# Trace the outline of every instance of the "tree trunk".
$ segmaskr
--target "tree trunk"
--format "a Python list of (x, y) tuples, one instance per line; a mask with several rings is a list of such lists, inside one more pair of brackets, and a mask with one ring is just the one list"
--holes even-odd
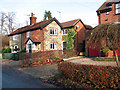
[(117, 66), (119, 66), (119, 62), (118, 57), (115, 49), (114, 54), (115, 52), (115, 58)]

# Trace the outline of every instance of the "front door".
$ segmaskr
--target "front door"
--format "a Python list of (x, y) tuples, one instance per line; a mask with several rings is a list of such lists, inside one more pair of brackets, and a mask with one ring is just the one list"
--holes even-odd
[(29, 53), (32, 53), (32, 45), (30, 44), (28, 44), (29, 48)]
[(66, 48), (66, 42), (63, 42), (63, 50), (67, 49)]

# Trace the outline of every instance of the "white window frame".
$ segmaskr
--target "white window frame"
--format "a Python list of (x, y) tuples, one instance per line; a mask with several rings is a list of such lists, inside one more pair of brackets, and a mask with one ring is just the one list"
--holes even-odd
[(115, 4), (115, 14), (120, 14), (120, 3), (116, 3), (118, 4)]
[[(57, 50), (57, 43), (51, 43), (50, 46), (50, 50)], [(51, 46), (52, 44), (52, 48)]]
[(26, 33), (26, 37), (29, 38), (30, 36), (30, 31), (29, 31)]
[(14, 35), (13, 38), (13, 40), (17, 40), (17, 35)]
[(110, 13), (111, 12), (106, 12), (106, 15), (109, 15)]
[(14, 45), (14, 50), (16, 46), (18, 49), (18, 45)]
[[(62, 32), (63, 35), (67, 35), (68, 33), (67, 29), (64, 29)], [(67, 30), (67, 34), (66, 32)]]
[(34, 45), (34, 49), (37, 50), (41, 50), (41, 44), (39, 43), (35, 44)]
[[(50, 29), (50, 35), (57, 35), (57, 29), (51, 28)], [(52, 32), (52, 33), (51, 34), (51, 32)]]

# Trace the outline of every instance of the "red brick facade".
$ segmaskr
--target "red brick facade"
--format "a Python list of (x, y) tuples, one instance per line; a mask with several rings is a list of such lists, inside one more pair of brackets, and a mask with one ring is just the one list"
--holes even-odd
[[(112, 10), (103, 12), (103, 14), (101, 11), (97, 11), (98, 17), (98, 21), (99, 25), (102, 24), (114, 22), (120, 22), (120, 14), (115, 14), (115, 3), (113, 3), (111, 7), (112, 7)], [(108, 13), (110, 14), (107, 14)]]
[[(102, 6), (97, 10), (98, 19), (98, 23), (99, 25), (109, 23), (116, 23), (114, 22), (119, 23), (120, 23), (120, 13), (116, 14), (116, 12), (115, 5), (118, 3), (114, 2), (104, 2)], [(89, 48), (89, 56), (102, 56), (99, 54), (101, 54), (100, 50)], [(114, 54), (113, 51), (110, 50), (109, 52), (105, 54), (105, 57), (113, 57)], [(117, 54), (120, 55), (120, 47), (117, 51)], [(120, 3), (119, 0), (118, 2)]]
[(79, 44), (84, 42), (85, 38), (85, 31), (86, 29), (84, 25), (82, 25), (84, 24), (79, 21), (75, 26), (75, 27), (79, 26), (77, 29), (77, 33), (75, 39), (75, 46), (73, 46), (77, 49), (80, 47), (78, 46)]
[[(43, 30), (37, 29), (39, 30), (31, 31), (30, 32), (30, 38), (34, 38), (38, 39), (41, 43), (41, 51), (45, 50), (44, 49), (43, 45), (44, 39), (44, 30)], [(22, 34), (22, 39), (23, 43), (21, 44), (23, 44), (23, 48), (22, 49), (26, 48), (26, 44), (25, 44), (28, 39), (27, 36), (27, 32), (23, 33)]]

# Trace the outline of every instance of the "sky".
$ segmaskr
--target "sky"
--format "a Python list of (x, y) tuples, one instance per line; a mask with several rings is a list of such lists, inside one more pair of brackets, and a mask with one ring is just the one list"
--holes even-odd
[[(37, 22), (41, 22), (39, 21), (43, 20), (45, 10), (50, 11), (51, 11), (52, 15), (52, 17), (56, 17), (56, 20), (57, 18), (59, 22), (64, 22), (76, 19), (80, 19), (82, 20), (84, 24), (86, 24), (90, 25), (94, 27), (98, 25), (98, 19), (96, 11), (106, 0), (1, 0), (0, 3), (0, 12), (15, 12), (16, 15), (15, 19), (16, 23), (20, 25), (20, 27), (26, 25), (26, 21), (29, 21), (29, 19), (31, 12), (33, 12), (37, 18)], [(62, 13), (59, 13), (60, 12)]]

